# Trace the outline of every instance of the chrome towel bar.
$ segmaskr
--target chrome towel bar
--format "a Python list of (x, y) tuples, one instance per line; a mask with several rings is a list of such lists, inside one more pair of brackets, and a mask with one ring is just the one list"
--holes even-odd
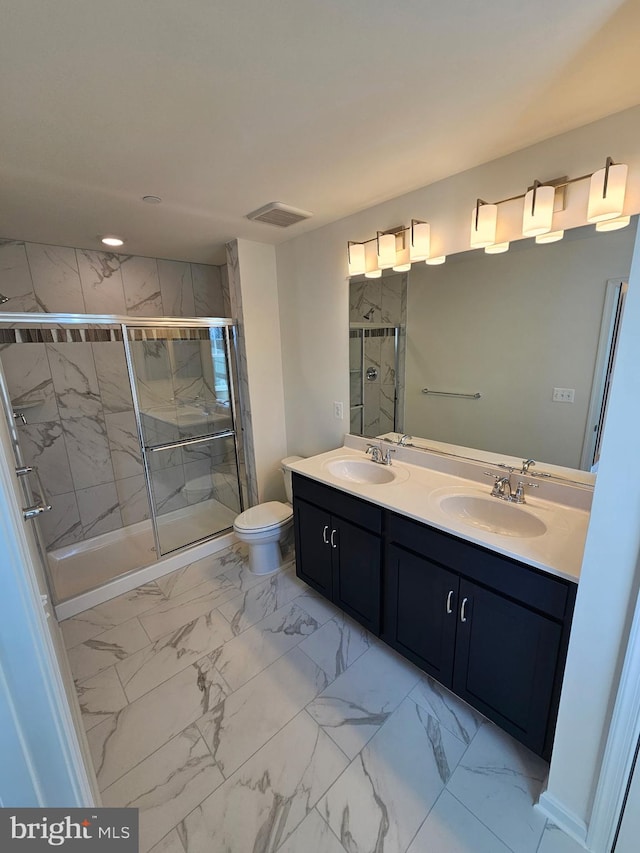
[(422, 391), (423, 394), (434, 395), (439, 396), (454, 397), (472, 399), (478, 399), (482, 396), (480, 392), (472, 393), (467, 393), (447, 392), (437, 391), (431, 390), (427, 388), (423, 388)]

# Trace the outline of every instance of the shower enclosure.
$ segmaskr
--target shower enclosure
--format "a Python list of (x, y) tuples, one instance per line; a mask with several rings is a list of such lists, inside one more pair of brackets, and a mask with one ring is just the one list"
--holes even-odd
[(241, 474), (242, 449), (239, 430), (234, 325), (229, 319), (140, 318), (84, 315), (4, 314), (0, 319), (0, 380), (4, 407), (25, 492), (24, 518), (33, 519), (42, 551), (46, 552), (52, 598), (57, 605), (122, 576), (230, 530), (236, 515), (243, 509)]
[(398, 379), (403, 373), (398, 364), (401, 358), (400, 343), (400, 326), (368, 323), (350, 323), (349, 335), (350, 401), (350, 431), (354, 434), (371, 436), (402, 430), (401, 415), (403, 407)]

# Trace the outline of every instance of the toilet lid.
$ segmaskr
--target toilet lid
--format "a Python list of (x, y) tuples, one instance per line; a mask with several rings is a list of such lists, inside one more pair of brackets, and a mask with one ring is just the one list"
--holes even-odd
[(238, 515), (234, 522), (234, 527), (241, 530), (254, 531), (274, 526), (289, 520), (293, 514), (292, 508), (287, 504), (277, 501), (271, 501), (254, 506)]

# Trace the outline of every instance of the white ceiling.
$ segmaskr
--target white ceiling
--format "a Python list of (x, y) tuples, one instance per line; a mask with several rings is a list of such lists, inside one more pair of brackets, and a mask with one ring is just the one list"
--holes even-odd
[[(113, 0), (0, 0), (0, 236), (90, 248), (99, 247), (98, 234), (116, 233), (126, 237), (128, 253), (207, 262), (223, 262), (223, 242), (236, 236), (274, 244), (401, 194), (640, 102), (640, 3), (635, 0), (395, 0)], [(247, 221), (247, 212), (275, 200), (314, 212), (312, 220), (284, 229)], [(144, 194), (160, 195), (164, 203), (153, 207), (140, 201)]]

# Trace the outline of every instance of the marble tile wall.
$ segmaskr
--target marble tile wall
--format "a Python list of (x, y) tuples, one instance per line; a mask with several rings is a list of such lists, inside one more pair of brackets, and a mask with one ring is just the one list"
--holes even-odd
[[(350, 338), (351, 432), (372, 436), (394, 430), (403, 431), (405, 338), (408, 277), (404, 274), (395, 274), (375, 280), (354, 281), (350, 283), (350, 323), (362, 324), (399, 326), (397, 371), (393, 337), (364, 336), (364, 370), (371, 366), (378, 371), (377, 379), (370, 381), (365, 379), (363, 396), (362, 391), (360, 367), (361, 357), (361, 339), (357, 337)], [(364, 412), (353, 407), (364, 402)], [(394, 399), (397, 395), (394, 418)]]
[[(46, 547), (53, 550), (148, 518), (149, 510), (123, 347), (119, 342), (75, 343), (23, 343), (0, 346), (0, 358), (16, 408), (24, 411), (28, 424), (18, 423), (22, 450), (27, 463), (37, 465), (54, 509), (40, 518)], [(0, 239), (0, 291), (10, 299), (0, 307), (2, 312), (27, 312), (117, 314), (133, 316), (232, 316), (226, 267), (212, 266)], [(229, 472), (223, 467), (219, 486), (222, 493), (231, 492)], [(191, 392), (189, 372), (185, 371), (183, 391)], [(185, 470), (180, 459), (181, 485), (185, 483)]]

